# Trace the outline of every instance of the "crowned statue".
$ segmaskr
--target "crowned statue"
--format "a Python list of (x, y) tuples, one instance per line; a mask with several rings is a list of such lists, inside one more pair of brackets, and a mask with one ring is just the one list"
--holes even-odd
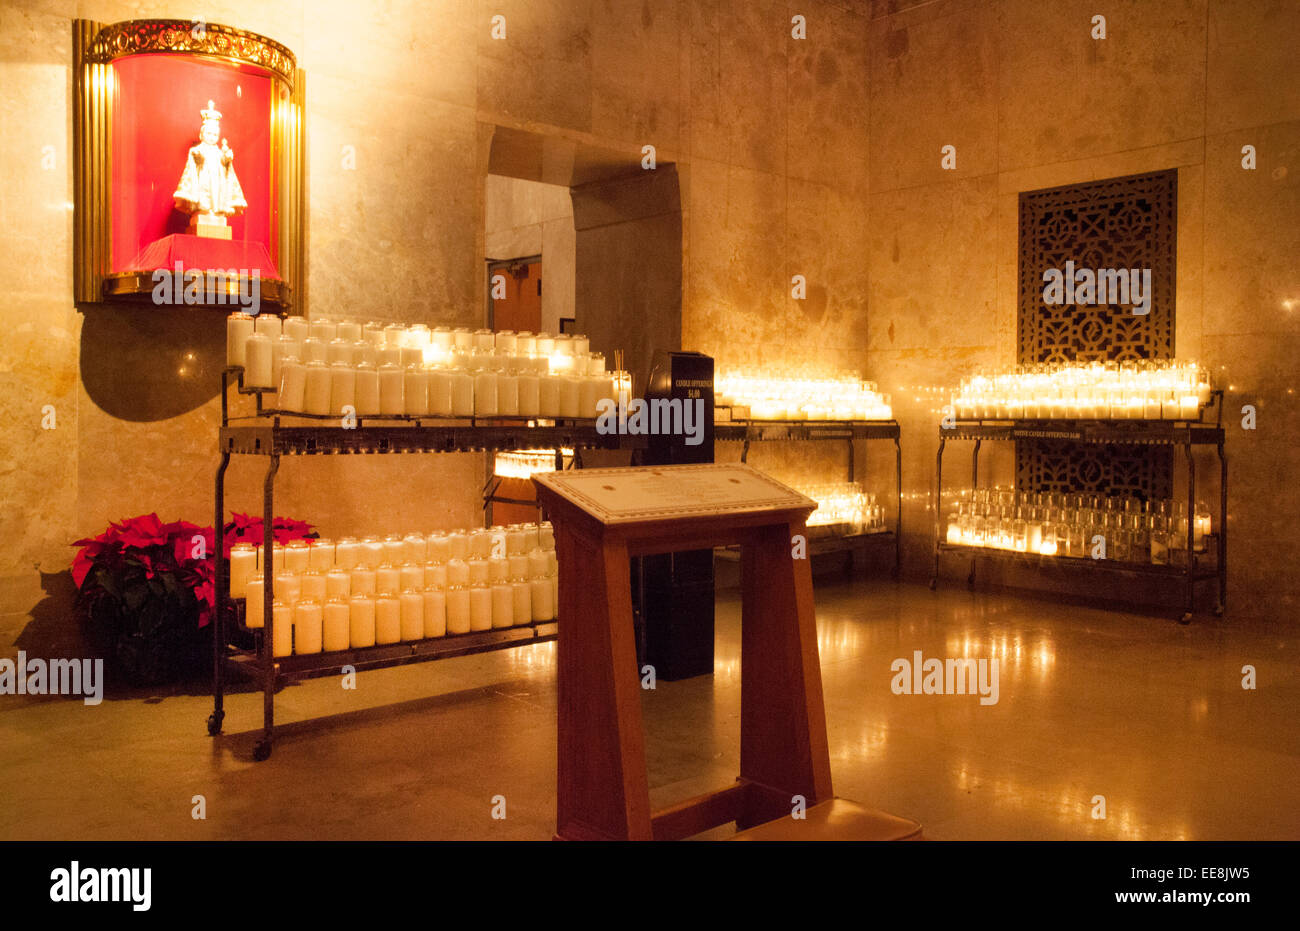
[(215, 101), (209, 100), (207, 108), (201, 110), (200, 142), (189, 149), (185, 169), (173, 197), (177, 209), (190, 214), (189, 232), (212, 238), (231, 239), (232, 233), (227, 224), (227, 217), (238, 214), (248, 206), (233, 167), (233, 152), (221, 134), (221, 113), (215, 109)]

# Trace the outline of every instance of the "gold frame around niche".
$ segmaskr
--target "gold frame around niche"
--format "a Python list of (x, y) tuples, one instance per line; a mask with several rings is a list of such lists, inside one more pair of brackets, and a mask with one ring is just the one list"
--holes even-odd
[[(260, 298), (291, 314), (305, 314), (305, 120), (305, 74), (289, 49), (269, 38), (220, 24), (204, 23), (198, 38), (193, 31), (198, 21), (151, 19), (105, 24), (81, 19), (73, 21), (74, 87), (74, 297), (79, 304), (148, 297), (154, 286), (150, 272), (110, 273), (111, 223), (112, 61), (131, 55), (165, 53), (214, 58), (259, 66), (290, 92), (286, 102), (272, 94), (271, 156), (284, 182), (278, 185), (278, 243), (280, 279), (259, 278)], [(239, 281), (223, 283), (226, 294), (214, 301), (214, 291), (207, 291), (210, 304), (238, 295)]]

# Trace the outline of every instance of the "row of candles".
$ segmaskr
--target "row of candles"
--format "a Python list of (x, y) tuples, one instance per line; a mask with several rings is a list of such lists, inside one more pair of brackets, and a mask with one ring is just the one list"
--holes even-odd
[(977, 375), (963, 379), (960, 387), (952, 396), (952, 415), (958, 419), (1098, 419), (1197, 420), (1212, 391), (1209, 372), (1194, 362), (1145, 360), (1138, 362), (1053, 363), (1022, 366), (992, 375)]
[(841, 525), (849, 527), (856, 532), (868, 532), (884, 529), (884, 509), (877, 504), (875, 495), (865, 492), (861, 484), (845, 482), (798, 486), (797, 491), (817, 502), (818, 508), (808, 517), (807, 526)]
[[(273, 547), (271, 571), (274, 586), (272, 651), (275, 656), (329, 652), (526, 625), (555, 619), (558, 599), (558, 567), (551, 524), (541, 523), (442, 533), (295, 541)], [(238, 543), (230, 553), (230, 595), (245, 599), (247, 628), (265, 627), (265, 580), (262, 547)]]
[(401, 415), (461, 417), (494, 416), (595, 418), (600, 399), (617, 397), (618, 387), (631, 391), (628, 373), (607, 373), (604, 354), (590, 352), (586, 336), (520, 333), (369, 323), (234, 313), (227, 318), (227, 365), (243, 368), (243, 386), (279, 391), (275, 404), (280, 410), (321, 415), (342, 415), (347, 407), (364, 416)]
[(746, 407), (752, 420), (889, 420), (892, 416), (890, 396), (879, 392), (875, 383), (852, 378), (815, 378), (758, 376), (746, 373), (724, 372), (718, 375), (715, 382), (715, 403), (721, 406)]
[[(948, 515), (945, 537), (947, 544), (1007, 550), (1049, 556), (1098, 557), (1097, 536), (1105, 542), (1104, 558), (1117, 561), (1186, 566), (1188, 522), (1187, 503), (1168, 499), (1143, 500), (1136, 497), (1064, 493), (1022, 493), (1006, 488), (963, 490), (955, 510)], [(1192, 517), (1193, 550), (1201, 553), (1212, 530), (1210, 510), (1199, 502)]]

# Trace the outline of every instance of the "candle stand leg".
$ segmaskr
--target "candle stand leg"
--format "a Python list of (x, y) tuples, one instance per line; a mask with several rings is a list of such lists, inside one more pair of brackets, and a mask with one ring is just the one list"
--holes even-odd
[(900, 438), (895, 436), (893, 440), (896, 453), (896, 515), (894, 552), (895, 558), (894, 568), (892, 573), (894, 580), (899, 577), (901, 569), (901, 523), (902, 513), (901, 509), (902, 493), (901, 467), (902, 463)]
[(1185, 611), (1179, 620), (1180, 624), (1189, 624), (1194, 612), (1195, 587), (1195, 566), (1194, 541), (1195, 519), (1195, 466), (1192, 448), (1190, 443), (1184, 445), (1188, 479), (1187, 483), (1188, 507), (1185, 566)]
[[(932, 578), (929, 585), (930, 590), (936, 590), (939, 574), (940, 550), (940, 531), (942, 492), (942, 461), (946, 440), (941, 436), (936, 458), (935, 514), (934, 533), (934, 565)], [(901, 452), (899, 456), (900, 474), (901, 477)]]
[(230, 452), (223, 452), (215, 480), (215, 509), (214, 532), (215, 551), (212, 555), (214, 562), (214, 613), (211, 632), (213, 648), (213, 683), (214, 709), (207, 722), (208, 734), (213, 737), (221, 733), (224, 717), (224, 696), (223, 665), (225, 642), (224, 614), (228, 602), (224, 594), (226, 571), (224, 556), (224, 476), (230, 461)]
[[(263, 666), (264, 730), (262, 737), (255, 746), (253, 756), (255, 761), (263, 761), (271, 755), (274, 720), (274, 696), (279, 668), (274, 656), (274, 609), (264, 617), (264, 630), (262, 658)], [(274, 510), (273, 499), (274, 479), (279, 466), (279, 454), (272, 454), (270, 459), (264, 483), (264, 504), (263, 511), (264, 553), (273, 552), (274, 537), (273, 532)], [(264, 597), (269, 599), (274, 593), (264, 587)]]
[(1221, 616), (1226, 609), (1227, 571), (1226, 567), (1227, 551), (1226, 545), (1228, 498), (1228, 472), (1227, 461), (1223, 442), (1218, 442), (1217, 449), (1221, 470), (1220, 483), (1221, 503), (1218, 539), (1218, 598), (1215, 610), (1216, 616)]
[[(976, 439), (972, 456), (972, 494), (978, 487), (978, 476), (979, 472), (978, 459), (982, 443), (980, 439)], [(970, 568), (967, 581), (968, 587), (973, 590), (975, 586), (976, 557), (973, 552), (970, 561)], [(940, 519), (937, 511), (941, 509), (941, 501), (936, 501), (936, 520)]]

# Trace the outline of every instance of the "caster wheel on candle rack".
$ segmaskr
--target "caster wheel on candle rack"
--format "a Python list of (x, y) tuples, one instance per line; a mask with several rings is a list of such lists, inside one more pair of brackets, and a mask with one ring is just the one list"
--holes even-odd
[(209, 736), (216, 736), (221, 733), (224, 715), (224, 711), (215, 711), (207, 718), (207, 729)]
[(270, 741), (264, 739), (258, 741), (254, 748), (253, 755), (253, 760), (259, 762), (264, 761), (270, 757), (271, 753), (271, 745)]
[(1226, 607), (1222, 604), (1217, 604), (1213, 610), (1214, 616), (1219, 617), (1223, 616)]
[(1178, 621), (1179, 624), (1184, 626), (1189, 624), (1192, 618), (1192, 614), (1189, 612), (1182, 614)]
[(928, 586), (929, 590), (934, 591), (937, 589), (937, 579), (933, 578), (929, 581)]

